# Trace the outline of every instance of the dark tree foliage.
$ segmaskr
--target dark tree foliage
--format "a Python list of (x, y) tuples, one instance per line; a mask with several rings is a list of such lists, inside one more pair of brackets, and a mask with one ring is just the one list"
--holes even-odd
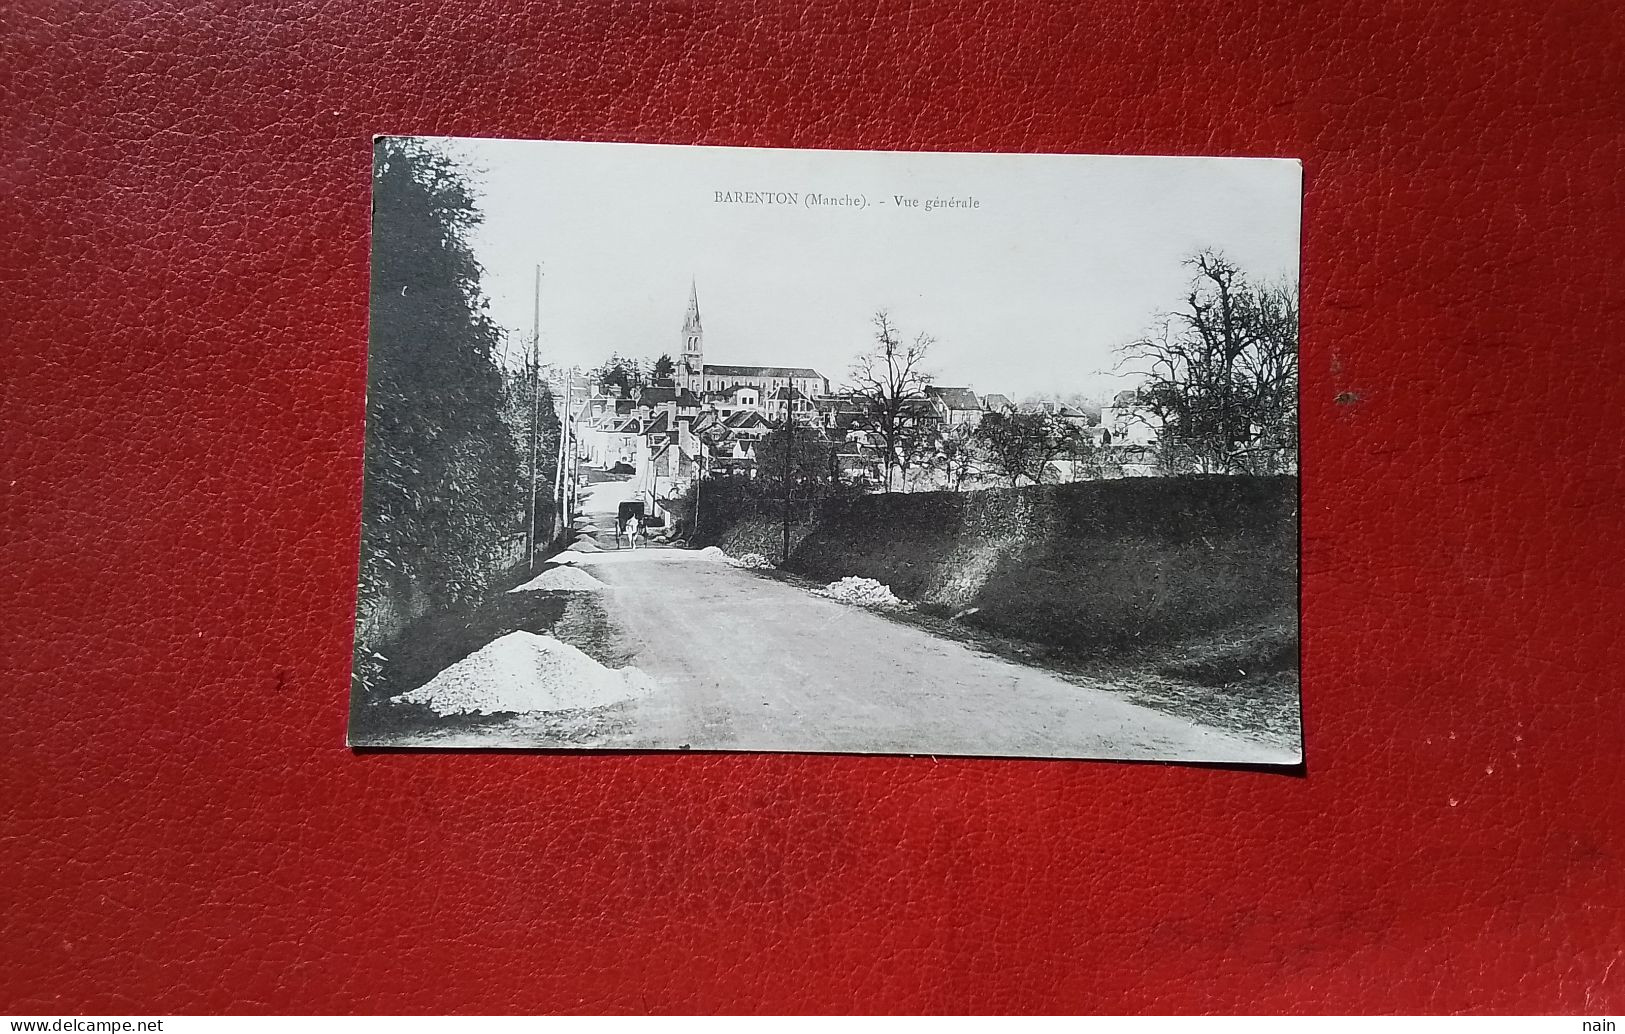
[(503, 421), (508, 426), (520, 464), (521, 489), (524, 495), (520, 520), (523, 531), (528, 523), (523, 511), (529, 507), (533, 464), (537, 486), (535, 535), (538, 543), (551, 542), (555, 532), (555, 512), (550, 503), (555, 488), (555, 471), (561, 434), (560, 422), (552, 393), (546, 381), (528, 367), (505, 369), (503, 373), (504, 389)]
[(942, 473), (946, 488), (951, 491), (961, 491), (968, 481), (981, 471), (982, 457), (976, 426), (969, 424), (960, 424), (948, 428), (941, 436), (930, 465)]
[(1016, 488), (1024, 477), (1033, 485), (1040, 484), (1051, 470), (1051, 465), (1068, 447), (1070, 431), (1066, 424), (1043, 412), (1027, 413), (990, 412), (983, 416), (976, 430), (976, 439), (984, 446), (989, 461), (995, 471), (1009, 480), (1010, 488)]
[(794, 524), (816, 519), (822, 508), (860, 497), (863, 490), (842, 478), (837, 443), (821, 428), (798, 425), (792, 430), (781, 423), (755, 445), (756, 465), (754, 475), (714, 476), (692, 483), (676, 508), (695, 544), (716, 542), (716, 533), (749, 518), (783, 519), (787, 511)]
[(649, 382), (639, 359), (614, 353), (609, 360), (593, 372), (593, 380), (607, 390), (617, 387), (625, 397), (633, 397)]
[(673, 381), (675, 371), (675, 362), (669, 354), (662, 354), (653, 361), (651, 369), (651, 380), (656, 383)]
[(1095, 439), (1083, 428), (1061, 420), (1058, 427), (1058, 438), (1059, 452), (1056, 463), (1067, 465), (1070, 481), (1095, 480), (1110, 476), (1121, 476), (1121, 464), (1109, 452), (1098, 447)]
[(361, 582), (362, 600), (410, 584), (438, 605), (471, 597), (485, 588), (522, 523), (521, 460), (504, 419), (504, 383), (495, 359), (500, 343), (500, 329), (489, 319), (480, 289), (481, 270), (465, 240), (481, 218), (463, 171), (453, 160), (418, 142), (390, 138), (375, 144), (373, 243)]
[(827, 496), (840, 479), (840, 469), (837, 454), (838, 443), (829, 438), (821, 428), (798, 425), (793, 428), (782, 425), (770, 431), (754, 448), (757, 461), (755, 480), (764, 493), (781, 496), (787, 483), (793, 498), (815, 500)]

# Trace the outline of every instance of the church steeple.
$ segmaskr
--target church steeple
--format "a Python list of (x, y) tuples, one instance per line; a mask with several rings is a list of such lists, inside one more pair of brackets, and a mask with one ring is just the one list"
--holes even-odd
[(704, 389), (703, 332), (699, 308), (696, 283), (691, 278), (691, 291), (683, 326), (682, 358), (677, 369), (679, 386), (698, 393)]
[(691, 292), (684, 324), (684, 333), (696, 335), (701, 334), (701, 325), (696, 282), (691, 279)]

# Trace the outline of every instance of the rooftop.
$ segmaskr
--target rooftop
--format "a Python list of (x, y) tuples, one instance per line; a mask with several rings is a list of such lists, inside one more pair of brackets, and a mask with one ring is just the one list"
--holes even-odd
[(680, 407), (699, 407), (700, 401), (689, 389), (679, 389), (672, 387), (645, 387), (638, 396), (637, 404), (641, 406), (653, 406), (675, 401)]
[(926, 387), (926, 394), (939, 399), (951, 410), (972, 411), (980, 411), (981, 405), (975, 393), (967, 387), (933, 386)]
[(822, 379), (822, 375), (810, 368), (739, 365), (722, 365), (706, 363), (704, 367), (705, 376), (728, 377), (792, 378), (805, 378)]

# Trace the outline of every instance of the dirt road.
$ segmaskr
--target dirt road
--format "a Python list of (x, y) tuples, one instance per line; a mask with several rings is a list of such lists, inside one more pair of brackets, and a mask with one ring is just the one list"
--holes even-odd
[[(652, 694), (592, 712), (519, 716), (501, 726), (449, 737), (444, 742), (609, 748), (766, 750), (1200, 760), (1241, 763), (1293, 763), (1294, 753), (1127, 702), (1117, 694), (993, 656), (863, 609), (813, 595), (805, 589), (676, 548), (615, 549), (612, 534), (599, 535), (607, 551), (569, 554), (569, 562), (611, 587), (595, 595), (620, 655), (652, 677), (658, 689)], [(607, 533), (616, 503), (627, 496), (626, 484), (610, 481), (584, 492), (584, 509), (593, 524)]]
[(1021, 666), (880, 616), (686, 551), (653, 549), (592, 554), (579, 565), (613, 587), (604, 604), (623, 635), (630, 662), (652, 676), (662, 691), (631, 703), (627, 730), (609, 747), (652, 747), (686, 743), (697, 749), (753, 749), (1172, 759), (1271, 763), (1297, 760), (1275, 749), (1128, 703), (1108, 691), (1081, 686), (1043, 670)]

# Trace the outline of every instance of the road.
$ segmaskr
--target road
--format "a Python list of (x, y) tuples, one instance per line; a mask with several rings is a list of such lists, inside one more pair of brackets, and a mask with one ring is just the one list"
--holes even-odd
[[(570, 554), (570, 562), (612, 587), (599, 596), (623, 653), (658, 684), (654, 694), (618, 705), (613, 719), (579, 726), (570, 743), (538, 744), (638, 749), (754, 750), (1149, 759), (1276, 764), (1297, 762), (1295, 753), (1130, 703), (1106, 687), (1083, 686), (1048, 671), (1021, 665), (774, 579), (681, 549), (616, 550), (606, 533), (606, 552)], [(583, 510), (597, 527), (608, 530), (626, 485), (607, 481), (583, 492)], [(507, 731), (522, 738), (528, 723), (540, 734), (545, 723), (523, 722)]]

